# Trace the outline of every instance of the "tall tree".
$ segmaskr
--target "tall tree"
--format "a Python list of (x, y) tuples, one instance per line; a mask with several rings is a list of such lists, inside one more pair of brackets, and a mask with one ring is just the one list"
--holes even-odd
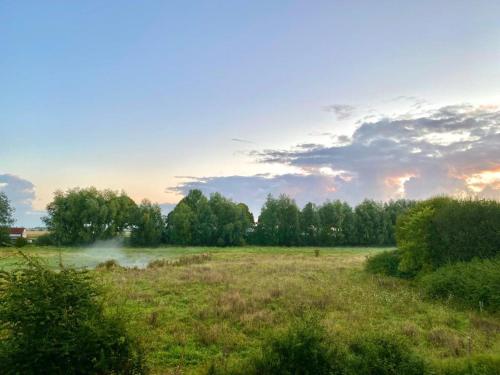
[(315, 204), (310, 202), (305, 205), (300, 214), (300, 235), (301, 239), (300, 243), (304, 245), (311, 246), (319, 245), (321, 225), (321, 221), (318, 209)]
[(355, 217), (356, 237), (355, 244), (362, 245), (380, 245), (384, 244), (384, 241), (387, 236), (386, 231), (386, 227), (384, 221), (384, 209), (381, 203), (370, 200), (365, 200), (355, 208)]
[(0, 192), (0, 246), (2, 246), (10, 243), (9, 238), (9, 228), (15, 221), (13, 217), (14, 209), (13, 209), (7, 196), (4, 192)]
[(320, 243), (325, 246), (336, 246), (353, 244), (355, 240), (354, 216), (352, 208), (347, 203), (337, 200), (332, 202), (330, 201), (325, 202), (319, 209), (319, 213), (321, 220)]
[(281, 195), (276, 199), (269, 195), (262, 209), (257, 226), (257, 238), (259, 243), (267, 245), (282, 245), (287, 246), (298, 245), (300, 234), (300, 225), (299, 221), (300, 211), (294, 200), (285, 195)]
[(157, 246), (162, 242), (165, 226), (160, 207), (156, 204), (152, 204), (149, 200), (143, 200), (135, 212), (133, 222), (131, 234), (131, 244), (135, 246)]
[(52, 202), (47, 207), (48, 216), (43, 218), (56, 243), (66, 245), (91, 243), (97, 240), (110, 239), (121, 233), (125, 228), (129, 226), (136, 206), (134, 202), (123, 193), (119, 194), (108, 190), (100, 191), (93, 187), (83, 189), (75, 188), (65, 192), (57, 191)]

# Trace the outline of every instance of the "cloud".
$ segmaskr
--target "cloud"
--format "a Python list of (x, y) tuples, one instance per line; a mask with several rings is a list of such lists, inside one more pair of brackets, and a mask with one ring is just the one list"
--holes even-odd
[(34, 210), (32, 204), (36, 197), (34, 184), (29, 181), (17, 176), (10, 174), (0, 174), (0, 191), (3, 191), (7, 196), (15, 210), (14, 215), (16, 219), (16, 225), (30, 227), (38, 226), (42, 225), (40, 218), (45, 212)]
[(329, 198), (332, 190), (337, 182), (342, 177), (336, 176), (331, 176), (320, 174), (311, 175), (299, 174), (286, 174), (274, 176), (265, 174), (266, 175), (212, 177), (198, 178), (191, 181), (184, 182), (168, 190), (185, 195), (192, 189), (199, 189), (208, 196), (213, 193), (218, 192), (229, 198), (237, 202), (242, 202), (248, 205), (250, 210), (257, 216), (269, 193), (277, 196), (280, 194), (286, 194), (295, 198), (300, 206), (311, 200), (315, 202), (319, 203)]
[(344, 120), (350, 118), (353, 114), (356, 109), (356, 108), (350, 105), (342, 104), (332, 104), (334, 105), (329, 105), (324, 107), (325, 111), (334, 113), (337, 119), (340, 120)]
[(384, 200), (402, 197), (416, 199), (421, 199), (440, 194), (471, 195), (500, 199), (500, 110), (495, 107), (455, 105), (440, 108), (412, 118), (398, 116), (388, 117), (372, 122), (363, 122), (350, 137), (343, 137), (341, 142), (333, 141), (331, 145), (303, 144), (284, 150), (272, 150), (256, 151), (250, 154), (260, 163), (276, 163), (299, 168), (304, 174), (238, 176), (197, 178), (179, 185), (173, 190), (185, 194), (190, 188), (199, 188), (207, 194), (218, 191), (236, 200), (248, 203), (254, 212), (258, 212), (268, 193), (275, 195), (285, 193), (295, 198), (300, 205), (310, 200), (318, 203), (328, 199), (341, 199), (355, 204), (366, 198)]
[(255, 142), (249, 140), (238, 138), (232, 138), (231, 141), (241, 143), (254, 144)]

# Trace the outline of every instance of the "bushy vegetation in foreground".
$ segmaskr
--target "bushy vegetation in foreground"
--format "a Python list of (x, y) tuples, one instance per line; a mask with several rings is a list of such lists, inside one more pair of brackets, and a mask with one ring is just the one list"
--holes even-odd
[(496, 312), (500, 311), (500, 258), (493, 259), (477, 259), (470, 262), (462, 262), (440, 268), (435, 272), (425, 275), (419, 280), (418, 285), (425, 294), (432, 298), (440, 299), (445, 301), (450, 300), (458, 305), (465, 307)]
[[(158, 263), (144, 270), (130, 270), (117, 267), (98, 269), (97, 273), (112, 290), (110, 306), (120, 305), (133, 333), (143, 339), (148, 362), (155, 374), (206, 374), (209, 369), (220, 372), (252, 369), (270, 362), (264, 358), (278, 358), (278, 362), (289, 363), (289, 356), (301, 357), (292, 350), (300, 350), (295, 343), (308, 342), (301, 355), (323, 368), (325, 357), (329, 366), (334, 366), (339, 357), (344, 366), (344, 354), (350, 366), (367, 364), (385, 356), (384, 352), (392, 352), (390, 345), (400, 346), (413, 360), (424, 359), (426, 368), (438, 375), (450, 368), (462, 371), (471, 366), (478, 371), (486, 362), (492, 369), (500, 348), (500, 320), (486, 311), (480, 312), (461, 311), (441, 303), (429, 301), (404, 280), (371, 275), (361, 271), (368, 251), (357, 249), (322, 249), (318, 257), (313, 248), (231, 248), (212, 252), (210, 257), (176, 265)], [(305, 326), (296, 321), (313, 313), (320, 329), (309, 332), (300, 329)], [(362, 347), (365, 341), (370, 343), (368, 348)]]
[(104, 313), (102, 304), (99, 299), (100, 292), (89, 272), (62, 268), (57, 272), (47, 269), (41, 262), (27, 257), (24, 266), (10, 272), (3, 271), (0, 276), (0, 361), (2, 374), (108, 374), (112, 373), (127, 374), (145, 374), (145, 370), (142, 355), (135, 343), (129, 336), (121, 319)]
[(397, 220), (397, 230), (398, 250), (378, 254), (368, 260), (365, 267), (368, 272), (390, 276), (405, 278), (416, 278), (418, 287), (429, 297), (444, 300), (450, 300), (463, 307), (472, 308), (481, 310), (486, 309), (494, 312), (500, 310), (500, 202), (485, 200), (458, 200), (442, 197), (420, 202)]
[[(212, 371), (254, 368), (265, 364), (264, 358), (279, 358), (282, 363), (290, 362), (290, 356), (308, 358), (321, 367), (325, 357), (329, 368), (339, 368), (337, 364), (362, 369), (367, 363), (401, 363), (394, 345), (410, 356), (410, 361), (424, 359), (425, 368), (431, 370), (433, 375), (470, 374), (491, 375), (498, 366), (500, 347), (500, 319), (487, 311), (464, 311), (439, 302), (430, 302), (405, 280), (369, 274), (361, 270), (368, 254), (381, 252), (377, 249), (325, 248), (316, 257), (315, 248), (256, 248), (168, 248), (154, 250), (155, 254), (163, 251), (167, 254), (173, 252), (182, 258), (155, 262), (145, 269), (129, 269), (118, 266), (113, 261), (86, 274), (103, 284), (102, 307), (104, 317), (116, 316), (117, 308), (130, 336), (142, 343), (145, 361), (153, 374), (206, 374), (212, 365)], [(49, 259), (46, 248), (30, 248), (29, 253), (37, 253), (56, 266), (57, 252), (51, 250)], [(0, 264), (10, 268), (13, 260), (3, 258), (9, 251), (0, 253)], [(307, 342), (303, 350), (295, 344)], [(65, 252), (74, 255), (74, 249), (68, 248)], [(396, 358), (383, 359), (393, 352)]]
[(257, 355), (244, 364), (239, 364), (236, 368), (216, 367), (213, 363), (207, 371), (207, 375), (224, 375), (228, 374), (255, 375), (291, 375), (295, 374), (312, 375), (369, 375), (373, 374), (384, 375), (422, 375), (431, 373), (423, 360), (411, 352), (404, 341), (395, 337), (379, 335), (361, 335), (348, 344), (330, 339), (323, 328), (309, 318), (302, 321), (295, 322), (284, 332), (271, 337), (266, 341)]

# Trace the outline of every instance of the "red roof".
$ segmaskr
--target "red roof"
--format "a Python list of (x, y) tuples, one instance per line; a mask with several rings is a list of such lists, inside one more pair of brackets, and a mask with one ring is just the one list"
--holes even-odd
[(10, 228), (10, 234), (13, 235), (22, 235), (25, 230), (25, 228), (21, 227), (14, 227)]

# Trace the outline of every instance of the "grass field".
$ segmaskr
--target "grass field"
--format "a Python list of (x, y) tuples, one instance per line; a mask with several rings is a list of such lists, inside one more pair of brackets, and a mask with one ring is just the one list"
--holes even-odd
[[(313, 314), (326, 329), (331, 340), (347, 340), (364, 332), (375, 332), (400, 336), (419, 354), (429, 361), (441, 365), (465, 360), (476, 355), (493, 356), (500, 354), (500, 317), (472, 311), (460, 311), (441, 303), (424, 300), (416, 289), (406, 281), (366, 274), (362, 269), (366, 256), (382, 250), (353, 248), (320, 249), (318, 257), (312, 248), (181, 248), (170, 247), (157, 249), (114, 249), (133, 265), (138, 258), (144, 264), (151, 260), (163, 258), (175, 259), (182, 256), (205, 253), (210, 255), (196, 258), (184, 258), (184, 262), (142, 269), (100, 268), (92, 271), (106, 289), (108, 299), (107, 306), (110, 313), (118, 313), (125, 317), (133, 334), (138, 337), (145, 347), (148, 362), (155, 374), (194, 374), (202, 372), (212, 361), (240, 362), (256, 352), (270, 333), (286, 328), (294, 319)], [(105, 258), (96, 256), (100, 249), (27, 248), (27, 253), (40, 255), (53, 265), (57, 264), (60, 256), (64, 263), (92, 267)], [(1, 250), (0, 268), (11, 268), (16, 258), (14, 251)]]

